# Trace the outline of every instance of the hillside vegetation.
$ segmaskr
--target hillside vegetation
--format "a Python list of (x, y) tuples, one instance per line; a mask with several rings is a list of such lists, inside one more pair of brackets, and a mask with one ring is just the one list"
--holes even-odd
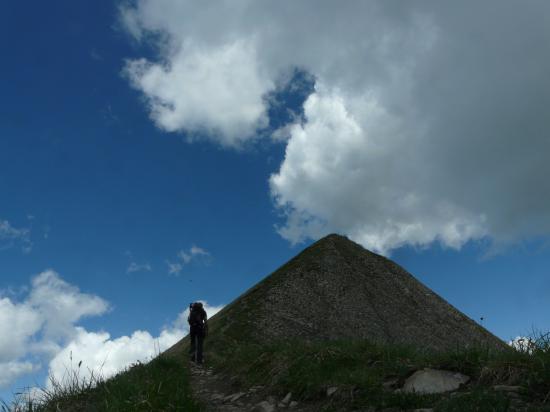
[(43, 389), (34, 395), (34, 400), (29, 399), (29, 393), (22, 393), (10, 404), (4, 402), (0, 408), (1, 412), (41, 412), (84, 411), (90, 412), (99, 411), (179, 411), (192, 412), (201, 410), (196, 402), (192, 399), (189, 381), (189, 372), (182, 359), (159, 356), (146, 364), (138, 363), (113, 377), (105, 380), (100, 377), (81, 378), (79, 368), (68, 372), (63, 382), (57, 382), (53, 378), (51, 387)]
[[(327, 411), (360, 410), (385, 411), (412, 410), (419, 408), (432, 408), (436, 411), (550, 411), (550, 343), (546, 336), (541, 336), (534, 344), (524, 350), (496, 351), (481, 348), (437, 353), (401, 346), (379, 345), (361, 341), (330, 341), (322, 342), (282, 341), (268, 345), (250, 344), (229, 345), (207, 352), (207, 364), (213, 367), (216, 374), (231, 382), (235, 391), (261, 385), (266, 388), (266, 393), (280, 399), (290, 391), (301, 406), (311, 405), (312, 410)], [(191, 395), (188, 365), (183, 361), (184, 353), (179, 356), (161, 356), (146, 364), (138, 364), (108, 380), (74, 384), (68, 387), (55, 386), (44, 394), (43, 403), (32, 405), (22, 399), (12, 405), (4, 405), (2, 411), (196, 411), (207, 410)], [(425, 395), (401, 393), (395, 391), (411, 373), (425, 367), (429, 367), (461, 372), (471, 377), (471, 381), (453, 395)], [(494, 385), (516, 385), (521, 387), (516, 397), (494, 390)], [(327, 388), (338, 388), (333, 395), (327, 396)]]
[[(279, 398), (290, 392), (301, 402), (317, 404), (321, 410), (365, 410), (370, 407), (374, 410), (413, 410), (417, 408), (432, 408), (436, 411), (509, 411), (517, 410), (550, 411), (550, 342), (545, 334), (520, 350), (496, 351), (485, 348), (458, 349), (454, 351), (434, 352), (411, 347), (374, 344), (364, 341), (340, 341), (320, 342), (284, 341), (267, 345), (238, 345), (210, 354), (211, 362), (219, 372), (232, 377), (237, 389), (245, 389), (254, 385), (265, 385)], [(395, 390), (403, 385), (404, 380), (414, 372), (427, 367), (459, 372), (471, 377), (470, 382), (452, 395), (424, 395), (401, 393)], [(499, 391), (497, 385), (520, 386), (517, 395)], [(327, 396), (327, 388), (338, 388), (333, 395)]]

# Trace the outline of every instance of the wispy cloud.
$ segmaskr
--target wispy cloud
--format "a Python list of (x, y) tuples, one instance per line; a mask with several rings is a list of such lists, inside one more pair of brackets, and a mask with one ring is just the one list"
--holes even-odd
[(103, 57), (96, 49), (92, 49), (90, 52), (90, 56), (93, 60), (98, 61), (102, 61), (103, 59)]
[(30, 228), (17, 228), (13, 226), (6, 220), (0, 220), (0, 250), (8, 249), (14, 246), (19, 245), (24, 253), (28, 253), (32, 250), (33, 244), (30, 237), (31, 233)]
[(185, 265), (188, 265), (195, 262), (207, 263), (211, 257), (211, 253), (204, 249), (193, 244), (189, 249), (185, 250), (180, 250), (177, 254), (177, 262), (172, 262), (167, 260), (166, 262), (168, 266), (168, 272), (169, 274), (178, 276), (182, 271)]
[(124, 251), (124, 255), (128, 258), (129, 262), (128, 266), (126, 270), (126, 273), (144, 272), (151, 272), (152, 270), (152, 265), (148, 262), (142, 263), (138, 263), (137, 259), (135, 259), (133, 253), (129, 250)]
[(115, 113), (111, 105), (112, 104), (107, 104), (104, 109), (100, 110), (107, 124), (112, 124), (117, 122), (120, 120), (118, 116)]
[(195, 259), (199, 257), (205, 257), (210, 256), (210, 253), (208, 252), (204, 249), (193, 245), (189, 250), (185, 251), (186, 250), (182, 250), (177, 254), (180, 259), (184, 264), (188, 264)]
[(51, 229), (49, 225), (45, 225), (43, 228), (43, 237), (46, 241), (49, 237), (49, 234)]
[(127, 269), (127, 273), (142, 272), (148, 272), (152, 271), (152, 267), (149, 263), (139, 264), (135, 262), (131, 262), (128, 267)]
[(182, 264), (178, 262), (174, 262), (166, 261), (166, 262), (168, 266), (168, 274), (172, 275), (179, 276), (182, 270), (183, 270), (183, 266)]

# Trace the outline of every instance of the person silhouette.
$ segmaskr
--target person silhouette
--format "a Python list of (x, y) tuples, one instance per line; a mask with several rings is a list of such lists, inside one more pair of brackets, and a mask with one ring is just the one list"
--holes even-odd
[(190, 304), (190, 310), (188, 318), (188, 322), (190, 326), (190, 337), (191, 341), (189, 350), (191, 361), (201, 364), (203, 363), (203, 343), (208, 331), (207, 318), (207, 314), (201, 302), (195, 302)]

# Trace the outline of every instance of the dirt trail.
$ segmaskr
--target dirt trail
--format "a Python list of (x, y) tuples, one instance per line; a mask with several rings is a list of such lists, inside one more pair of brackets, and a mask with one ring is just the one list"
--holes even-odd
[(254, 386), (245, 390), (236, 390), (231, 383), (231, 379), (216, 373), (213, 369), (209, 367), (199, 366), (190, 362), (191, 384), (195, 396), (205, 407), (207, 412), (224, 412), (245, 411), (264, 412), (281, 411), (286, 410), (294, 412), (303, 412), (310, 411), (311, 409), (292, 400), (291, 396), (284, 399), (278, 399), (268, 394), (265, 387), (261, 386)]

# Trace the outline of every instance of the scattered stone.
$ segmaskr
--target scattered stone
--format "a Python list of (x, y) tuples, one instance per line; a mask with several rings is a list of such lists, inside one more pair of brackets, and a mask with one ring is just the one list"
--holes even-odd
[(401, 392), (414, 393), (412, 392), (428, 394), (442, 393), (457, 390), (463, 384), (464, 384), (470, 380), (469, 376), (454, 372), (426, 368), (416, 372), (406, 380)]
[(518, 393), (521, 389), (521, 387), (519, 386), (505, 385), (495, 385), (494, 387), (493, 385), (493, 390), (499, 392), (509, 392)]
[(296, 401), (291, 401), (289, 405), (289, 409), (290, 408), (292, 409), (297, 407), (298, 406), (298, 402)]
[(326, 394), (329, 398), (330, 397), (339, 390), (338, 389), (337, 387), (329, 387), (328, 389), (327, 387)]
[(291, 401), (292, 394), (290, 391), (281, 401), (281, 403), (286, 405), (287, 404)]
[(217, 401), (221, 400), (225, 398), (225, 395), (218, 393), (214, 393), (211, 397), (212, 400)]
[(270, 403), (267, 401), (263, 401), (257, 404), (256, 404), (252, 410), (252, 412), (273, 412), (276, 410), (274, 405)]
[(237, 392), (239, 393), (236, 393), (229, 395), (226, 397), (224, 399), (225, 402), (233, 403), (234, 402), (246, 394), (247, 393), (241, 392)]

